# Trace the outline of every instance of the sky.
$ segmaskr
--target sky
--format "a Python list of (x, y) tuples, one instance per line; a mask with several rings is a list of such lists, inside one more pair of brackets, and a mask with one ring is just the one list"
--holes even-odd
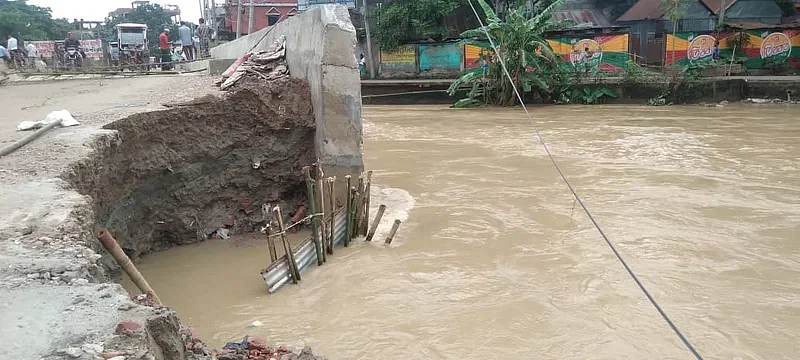
[[(107, 17), (108, 13), (122, 7), (131, 7), (131, 0), (28, 0), (28, 4), (44, 7), (48, 7), (52, 9), (53, 18), (68, 18), (69, 20), (82, 18), (87, 21), (102, 21)], [(181, 12), (182, 19), (189, 21), (195, 21), (200, 18), (200, 1), (196, 0), (156, 0), (152, 3), (179, 5)]]

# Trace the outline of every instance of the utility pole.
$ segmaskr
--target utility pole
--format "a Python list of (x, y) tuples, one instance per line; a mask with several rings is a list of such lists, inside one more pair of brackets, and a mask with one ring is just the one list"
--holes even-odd
[(237, 12), (236, 23), (237, 21), (236, 28), (236, 37), (237, 39), (241, 37), (241, 22), (242, 18), (241, 13), (242, 15), (242, 1), (238, 0), (237, 8)]
[(372, 41), (369, 22), (368, 13), (367, 0), (362, 0), (362, 6), (363, 18), (365, 26), (366, 37), (367, 45), (367, 54), (366, 58), (368, 63), (368, 69), (370, 74), (370, 78), (373, 79), (376, 77), (375, 65), (373, 60)]
[(727, 4), (726, 5), (727, 1), (726, 0), (722, 0), (721, 3), (721, 7), (719, 13), (719, 17), (717, 26), (718, 28), (723, 25), (724, 21)]
[(254, 23), (254, 0), (250, 0), (249, 7), (248, 28), (248, 35), (253, 33)]

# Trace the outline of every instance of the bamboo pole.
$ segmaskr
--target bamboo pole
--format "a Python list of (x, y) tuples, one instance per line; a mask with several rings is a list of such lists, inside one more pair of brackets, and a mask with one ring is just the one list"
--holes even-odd
[[(351, 216), (353, 209), (353, 188), (348, 186), (347, 204), (345, 216), (346, 225), (344, 242), (343, 243), (345, 247), (349, 246), (351, 230), (351, 222), (352, 218)], [(346, 175), (347, 183), (350, 184), (350, 175)]]
[(396, 233), (401, 223), (401, 221), (399, 220), (395, 220), (390, 232), (388, 236), (385, 241), (386, 246), (391, 244)]
[(365, 186), (365, 197), (364, 216), (362, 221), (362, 225), (360, 226), (361, 234), (365, 236), (368, 234), (369, 220), (370, 203), (371, 191), (371, 185), (372, 171), (367, 171), (367, 178)]
[(323, 243), (323, 256), (325, 256), (326, 247), (327, 229), (327, 225), (325, 222), (325, 206), (326, 206), (325, 202), (323, 180), (324, 174), (322, 168), (322, 162), (318, 158), (316, 169), (316, 186), (318, 206), (318, 212), (321, 216), (320, 222), (321, 239)]
[(50, 123), (38, 130), (33, 133), (26, 136), (10, 145), (7, 146), (0, 149), (0, 157), (5, 156), (15, 151), (23, 146), (39, 137), (53, 128), (60, 125), (62, 123), (62, 119), (58, 120)]
[(353, 238), (357, 237), (360, 233), (360, 227), (362, 215), (363, 205), (363, 198), (364, 178), (363, 174), (359, 176), (359, 180), (356, 194), (355, 207), (355, 214), (353, 224)]
[(146, 294), (150, 294), (157, 305), (161, 305), (163, 304), (155, 292), (130, 259), (124, 252), (117, 242), (106, 229), (102, 229), (97, 236), (98, 239), (104, 247), (112, 256), (131, 279), (140, 291)]
[(270, 264), (274, 263), (277, 259), (277, 253), (274, 240), (272, 229), (272, 220), (268, 220), (266, 228), (266, 233), (269, 251), (270, 257)]
[(351, 198), (350, 203), (351, 201), (351, 206), (349, 210), (349, 226), (347, 235), (349, 239), (352, 239), (354, 230), (355, 222), (356, 204), (355, 206), (357, 195), (357, 191), (354, 186), (350, 188)]
[(383, 205), (380, 205), (375, 218), (373, 221), (372, 225), (370, 228), (366, 238), (365, 241), (371, 241), (374, 236), (375, 233), (384, 213), (386, 209), (386, 206), (382, 204)]
[(312, 216), (311, 220), (312, 234), (313, 241), (314, 240), (318, 266), (320, 266), (327, 260), (323, 250), (322, 240), (320, 239), (317, 225), (320, 220), (316, 215), (318, 212), (316, 205), (315, 192), (315, 186), (310, 174), (310, 168), (306, 165), (303, 169), (306, 182), (309, 205), (309, 208)]
[(335, 243), (335, 205), (336, 201), (335, 192), (335, 186), (336, 176), (329, 178), (328, 179), (329, 198), (330, 208), (330, 225), (329, 248), (329, 254), (333, 254), (334, 247)]
[(301, 279), (290, 244), (286, 236), (285, 232), (286, 230), (284, 225), (280, 207), (276, 206), (273, 210), (273, 212), (277, 220), (279, 226), (280, 234), (283, 244), (287, 259), (287, 264), (289, 268), (292, 279), (292, 284), (297, 284)]
[(350, 241), (352, 232), (352, 207), (354, 206), (352, 196), (353, 198), (353, 191), (351, 183), (352, 177), (351, 175), (346, 175), (345, 178), (348, 192), (347, 203), (346, 215), (345, 213), (346, 223), (345, 246), (349, 246)]

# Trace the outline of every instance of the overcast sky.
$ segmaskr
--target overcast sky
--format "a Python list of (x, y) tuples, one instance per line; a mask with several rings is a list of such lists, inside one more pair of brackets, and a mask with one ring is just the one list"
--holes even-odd
[[(51, 8), (53, 12), (53, 17), (58, 18), (78, 19), (82, 18), (87, 21), (103, 21), (109, 12), (121, 7), (131, 7), (131, 0), (28, 0), (28, 4)], [(181, 12), (181, 16), (183, 20), (195, 22), (200, 18), (200, 2), (197, 0), (157, 0), (152, 3), (179, 5)]]

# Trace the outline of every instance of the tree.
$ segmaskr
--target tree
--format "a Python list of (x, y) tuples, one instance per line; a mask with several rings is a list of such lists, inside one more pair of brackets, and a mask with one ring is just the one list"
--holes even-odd
[(27, 4), (25, 0), (12, 1), (4, 0), (0, 0), (0, 41), (5, 41), (7, 35), (11, 35), (22, 41), (35, 40), (45, 40), (64, 39), (71, 26), (67, 19), (53, 19), (50, 8), (36, 6)]
[(462, 6), (463, 0), (396, 0), (380, 8), (378, 15), (378, 21), (375, 27), (375, 38), (382, 49), (393, 49), (409, 41), (423, 39), (433, 39), (438, 40), (450, 35), (451, 30), (446, 27), (444, 19), (452, 12)]
[(672, 64), (674, 67), (675, 61), (675, 36), (677, 31), (678, 23), (683, 17), (687, 8), (691, 5), (691, 0), (662, 0), (662, 8), (672, 24), (672, 33), (673, 37), (672, 46)]
[(174, 41), (178, 39), (177, 28), (177, 24), (173, 24), (171, 18), (159, 4), (146, 4), (137, 7), (128, 13), (108, 19), (106, 26), (109, 29), (113, 29), (117, 24), (124, 23), (134, 23), (145, 24), (149, 27), (147, 35), (151, 53), (154, 54), (158, 53), (159, 45), (158, 37), (164, 28), (170, 28), (170, 41)]
[[(543, 36), (547, 32), (562, 29), (564, 24), (552, 21), (552, 12), (566, 0), (557, 0), (533, 17), (528, 17), (526, 6), (520, 6), (508, 12), (504, 19), (499, 18), (485, 0), (477, 0), (486, 15), (486, 31), (500, 51), (499, 55), (489, 48), (484, 60), (487, 64), (485, 72), (481, 69), (471, 70), (465, 73), (451, 85), (449, 91), (452, 96), (463, 84), (471, 84), (472, 88), (468, 98), (460, 100), (455, 106), (487, 103), (503, 106), (513, 106), (518, 102), (512, 86), (518, 87), (522, 92), (532, 92), (541, 96), (552, 95), (557, 87), (565, 83), (559, 66), (560, 60)], [(463, 32), (461, 37), (475, 39), (479, 42), (487, 41), (486, 32), (479, 28)], [(504, 72), (501, 61), (506, 65), (511, 79)]]

